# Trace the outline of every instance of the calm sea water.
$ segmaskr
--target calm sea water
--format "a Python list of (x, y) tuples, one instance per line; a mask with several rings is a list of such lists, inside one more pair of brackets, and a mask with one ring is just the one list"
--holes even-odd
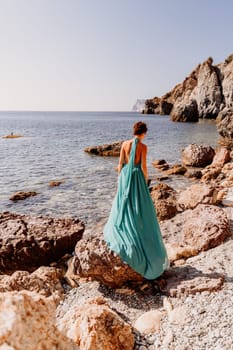
[[(181, 158), (181, 149), (191, 143), (206, 144), (216, 146), (218, 137), (214, 122), (204, 121), (195, 124), (187, 123), (172, 123), (167, 116), (147, 116), (128, 112), (0, 112), (0, 137), (12, 132), (22, 134), (24, 138), (14, 139), (6, 139), (0, 138), (0, 210), (34, 214), (47, 214), (55, 216), (73, 216), (83, 219), (89, 227), (106, 221), (116, 189), (117, 177), (115, 170), (117, 159), (113, 158), (91, 156), (83, 151), (86, 146), (101, 144), (131, 138), (132, 125), (137, 121), (142, 120), (146, 122), (149, 130), (144, 142), (148, 144), (148, 160), (149, 176), (154, 180), (158, 174), (151, 164), (154, 159), (164, 158), (170, 163), (178, 163)], [(33, 190), (39, 192), (37, 196), (14, 203), (8, 199), (13, 193), (20, 190), (27, 191)], [(48, 182), (56, 179), (64, 180), (63, 184), (58, 187), (50, 188)], [(173, 180), (174, 187), (185, 186), (184, 180), (179, 179)]]

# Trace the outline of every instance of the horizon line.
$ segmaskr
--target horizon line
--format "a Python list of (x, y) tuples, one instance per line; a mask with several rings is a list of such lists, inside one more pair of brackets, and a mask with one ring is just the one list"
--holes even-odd
[(87, 113), (94, 112), (92, 113), (99, 112), (107, 112), (105, 113), (114, 112), (131, 112), (138, 113), (131, 110), (0, 110), (0, 113), (9, 112), (7, 113), (16, 112), (53, 112), (68, 112), (72, 113), (81, 112), (89, 112)]

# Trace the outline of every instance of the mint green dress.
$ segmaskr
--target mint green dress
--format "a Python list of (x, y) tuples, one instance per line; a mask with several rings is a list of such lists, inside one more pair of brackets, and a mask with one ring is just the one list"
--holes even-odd
[(141, 164), (135, 165), (135, 156), (137, 144), (139, 140), (136, 137), (133, 141), (131, 149), (129, 163), (124, 165), (119, 176), (118, 184), (118, 188), (107, 223), (104, 228), (104, 238), (110, 249), (118, 254), (122, 260), (147, 279), (154, 279), (161, 275), (164, 270), (168, 268), (169, 264), (165, 247), (162, 238), (154, 206), (141, 168)]

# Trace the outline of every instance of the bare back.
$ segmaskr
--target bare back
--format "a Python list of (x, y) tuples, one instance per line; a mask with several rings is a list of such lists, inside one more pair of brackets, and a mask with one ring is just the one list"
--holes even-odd
[[(142, 169), (145, 176), (147, 179), (147, 169), (146, 160), (147, 150), (147, 146), (141, 142), (138, 142), (135, 155), (135, 165), (141, 164)], [(132, 139), (130, 140), (124, 141), (122, 145), (120, 155), (118, 168), (118, 172), (120, 172), (123, 165), (129, 163), (130, 153), (132, 145), (133, 140)]]
[[(123, 147), (124, 155), (124, 163), (128, 163), (129, 161), (131, 148), (132, 146), (132, 140), (128, 140), (124, 142), (122, 146)], [(141, 161), (142, 155), (145, 145), (140, 142), (137, 145), (135, 156), (135, 164), (139, 164)]]

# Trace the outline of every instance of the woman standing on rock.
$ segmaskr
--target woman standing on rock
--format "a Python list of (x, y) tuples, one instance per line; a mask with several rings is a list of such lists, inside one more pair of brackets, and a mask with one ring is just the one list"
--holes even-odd
[(148, 279), (154, 279), (160, 276), (169, 264), (165, 247), (162, 238), (154, 206), (147, 185), (147, 166), (146, 162), (147, 150), (147, 146), (142, 143), (147, 131), (147, 127), (145, 123), (141, 122), (137, 122), (134, 126), (133, 130), (134, 138), (123, 142), (121, 149), (118, 168), (119, 177), (117, 193), (114, 200), (109, 218), (104, 228), (104, 237), (110, 249), (118, 254), (124, 262), (125, 262), (141, 275)]

